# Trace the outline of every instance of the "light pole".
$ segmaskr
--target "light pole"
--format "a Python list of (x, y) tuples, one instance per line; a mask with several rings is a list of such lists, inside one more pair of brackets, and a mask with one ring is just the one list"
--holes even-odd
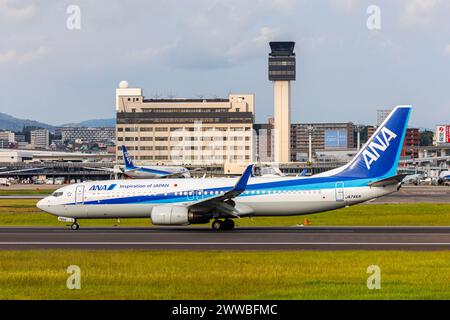
[(312, 134), (314, 131), (314, 127), (311, 125), (310, 124), (307, 128), (307, 130), (309, 137), (309, 163), (312, 163)]
[(360, 136), (361, 130), (365, 127), (362, 125), (358, 124), (357, 126), (356, 124), (357, 134), (357, 151), (359, 151), (361, 147), (361, 141)]

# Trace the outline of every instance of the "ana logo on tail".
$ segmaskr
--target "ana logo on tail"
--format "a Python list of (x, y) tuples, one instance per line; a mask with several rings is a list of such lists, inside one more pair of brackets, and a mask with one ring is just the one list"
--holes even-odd
[[(368, 145), (362, 153), (367, 169), (370, 170), (371, 164), (379, 159), (380, 154), (377, 150), (384, 152), (388, 148), (390, 144), (390, 140), (394, 139), (398, 136), (386, 127), (382, 127), (380, 132)], [(378, 141), (379, 143), (375, 142)]]
[(129, 152), (124, 152), (124, 156), (125, 156), (127, 162), (129, 163), (133, 162), (132, 161), (128, 153)]

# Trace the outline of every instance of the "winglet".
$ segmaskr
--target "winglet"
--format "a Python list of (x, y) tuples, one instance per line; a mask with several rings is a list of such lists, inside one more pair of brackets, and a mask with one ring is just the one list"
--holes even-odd
[(234, 191), (242, 192), (246, 189), (248, 181), (252, 173), (253, 167), (255, 165), (251, 164), (250, 164), (245, 170), (240, 178), (236, 184), (234, 188)]

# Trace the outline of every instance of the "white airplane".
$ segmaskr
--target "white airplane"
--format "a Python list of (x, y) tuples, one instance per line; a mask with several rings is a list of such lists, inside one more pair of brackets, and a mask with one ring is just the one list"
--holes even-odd
[(116, 180), (80, 183), (60, 188), (56, 192), (37, 203), (37, 207), (58, 217), (60, 221), (72, 222), (71, 229), (78, 229), (77, 219), (86, 218), (136, 218), (149, 217), (154, 225), (183, 225), (208, 223), (212, 219), (212, 229), (232, 229), (234, 225), (233, 218), (253, 216), (277, 216), (304, 215), (342, 208), (371, 200), (398, 191), (405, 174), (397, 175), (396, 171), (411, 110), (411, 106), (397, 106), (364, 146), (350, 162), (342, 167), (308, 177), (279, 177), (273, 178), (251, 177), (253, 164), (248, 166), (240, 178), (169, 179), (137, 180)]
[(410, 174), (412, 175), (406, 175), (402, 182), (404, 184), (413, 184), (417, 185), (421, 182), (420, 181), (424, 179), (424, 175), (422, 174)]
[[(85, 169), (92, 170), (98, 170), (110, 172), (116, 174), (121, 173), (133, 179), (144, 179), (167, 178), (191, 178), (190, 171), (186, 168), (178, 166), (135, 166), (131, 158), (128, 153), (127, 149), (123, 144), (122, 146), (123, 156), (125, 164), (124, 166), (119, 166), (113, 169), (104, 167), (100, 168), (85, 167)], [(195, 171), (200, 170), (196, 169)]]
[(450, 171), (446, 170), (447, 171), (442, 171), (439, 176), (438, 180), (438, 184), (445, 184), (450, 182)]

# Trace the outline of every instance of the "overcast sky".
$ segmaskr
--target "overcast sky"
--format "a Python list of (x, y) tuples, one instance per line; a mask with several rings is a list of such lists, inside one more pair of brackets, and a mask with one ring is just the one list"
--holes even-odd
[[(402, 104), (412, 104), (414, 108), (411, 120), (413, 126), (433, 128), (436, 123), (450, 123), (450, 1), (446, 0), (297, 0), (203, 0), (183, 1), (177, 0), (129, 1), (110, 0), (80, 1), (36, 1), (0, 0), (0, 111), (19, 117), (57, 124), (96, 118), (114, 117), (114, 90), (121, 80), (127, 80), (131, 86), (142, 87), (146, 97), (160, 96), (197, 97), (227, 96), (229, 92), (254, 93), (256, 97), (256, 117), (258, 122), (265, 122), (273, 113), (273, 88), (267, 77), (268, 42), (272, 40), (296, 40), (297, 80), (292, 85), (292, 121), (300, 122), (349, 121), (372, 124), (376, 123), (376, 110)], [(67, 7), (75, 4), (81, 9), (81, 30), (67, 29)], [(367, 12), (369, 5), (376, 5), (380, 8), (381, 29), (374, 29), (373, 11)]]

